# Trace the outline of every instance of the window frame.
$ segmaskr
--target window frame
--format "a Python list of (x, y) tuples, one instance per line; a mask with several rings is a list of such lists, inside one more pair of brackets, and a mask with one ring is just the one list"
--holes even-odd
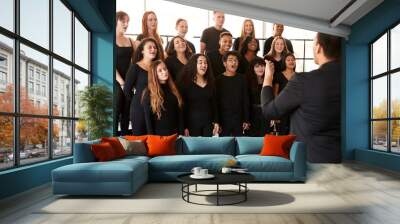
[[(395, 27), (400, 26), (400, 20), (399, 20), (387, 28), (369, 43), (368, 42), (369, 52), (369, 90), (369, 132), (370, 130), (369, 139), (369, 149), (373, 151), (377, 151), (389, 153), (398, 155), (400, 152), (396, 152), (392, 151), (392, 121), (400, 121), (400, 117), (392, 117), (392, 105), (391, 93), (392, 87), (391, 82), (392, 76), (399, 72), (400, 72), (400, 66), (391, 70), (391, 32)], [(373, 92), (374, 88), (373, 85), (373, 81), (377, 79), (382, 77), (386, 77), (386, 81), (387, 91), (386, 95), (387, 99), (387, 103), (386, 108), (387, 112), (385, 118), (373, 118)], [(387, 58), (386, 71), (375, 75), (373, 73), (373, 44), (377, 42), (383, 35), (387, 35), (386, 43), (387, 45), (387, 53), (386, 51)], [(386, 136), (387, 134), (386, 143), (386, 151), (381, 150), (374, 148), (373, 123), (377, 121), (386, 121)]]
[[(70, 23), (72, 28), (71, 33), (71, 58), (67, 59), (53, 51), (53, 31), (54, 33), (53, 24), (54, 19), (53, 16), (53, 0), (47, 0), (49, 3), (49, 45), (48, 49), (39, 45), (20, 35), (20, 0), (14, 0), (13, 3), (14, 16), (13, 20), (14, 32), (0, 26), (0, 35), (9, 38), (13, 41), (13, 47), (12, 58), (13, 63), (11, 69), (14, 81), (13, 106), (13, 112), (4, 112), (0, 111), (0, 116), (5, 117), (12, 117), (13, 121), (13, 165), (9, 167), (0, 168), (0, 172), (40, 163), (56, 159), (60, 159), (73, 156), (75, 139), (75, 126), (80, 117), (75, 117), (75, 110), (71, 107), (71, 115), (61, 116), (53, 115), (53, 70), (53, 58), (71, 67), (71, 78), (70, 83), (72, 96), (71, 105), (74, 105), (76, 96), (74, 85), (75, 79), (75, 69), (87, 74), (89, 78), (88, 86), (92, 86), (91, 38), (92, 32), (83, 20), (72, 8), (65, 0), (59, 0), (71, 13)], [(20, 48), (21, 44), (48, 56), (48, 71), (45, 90), (45, 94), (48, 98), (47, 104), (49, 109), (46, 115), (20, 113), (20, 89), (21, 91), (20, 68), (21, 63)], [(20, 118), (46, 118), (48, 125), (47, 146), (48, 156), (37, 162), (32, 162), (21, 164), (20, 151)], [(53, 141), (53, 123), (58, 120), (71, 121), (71, 153), (67, 155), (55, 156), (53, 154), (55, 148), (52, 143)], [(88, 32), (88, 70), (75, 63), (75, 18), (79, 21)], [(34, 92), (36, 91), (35, 84), (40, 83), (42, 89), (42, 81), (41, 76), (43, 71), (40, 72), (38, 82), (36, 82), (36, 69), (33, 70), (33, 79), (30, 78), (30, 67), (27, 63), (26, 82), (32, 81), (34, 86)], [(38, 96), (43, 97), (41, 91)], [(27, 91), (30, 90), (27, 83)]]

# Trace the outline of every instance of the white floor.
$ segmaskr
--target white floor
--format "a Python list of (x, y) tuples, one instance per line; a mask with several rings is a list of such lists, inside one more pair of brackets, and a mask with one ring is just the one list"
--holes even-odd
[[(153, 223), (172, 224), (187, 223), (212, 224), (227, 223), (231, 224), (244, 223), (248, 224), (263, 223), (302, 223), (306, 224), (319, 223), (363, 223), (396, 224), (400, 223), (400, 174), (356, 163), (346, 163), (337, 165), (314, 165), (310, 167), (307, 184), (316, 184), (347, 201), (365, 204), (360, 213), (334, 213), (273, 214), (176, 214), (105, 214), (41, 214), (35, 213), (45, 205), (53, 202), (55, 198), (51, 193), (50, 185), (46, 185), (7, 199), (0, 202), (0, 223), (26, 223), (30, 224), (71, 223), (82, 223), (87, 224), (91, 223), (124, 224), (132, 223), (143, 224)], [(319, 203), (316, 197), (315, 203)]]

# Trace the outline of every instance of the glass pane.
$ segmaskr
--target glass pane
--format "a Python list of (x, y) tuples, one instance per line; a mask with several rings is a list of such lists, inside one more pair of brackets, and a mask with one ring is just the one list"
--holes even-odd
[(47, 49), (49, 45), (49, 0), (34, 0), (36, 1), (28, 0), (20, 0), (20, 32), (22, 36), (31, 41)]
[(380, 78), (372, 80), (373, 87), (372, 90), (372, 97), (373, 113), (372, 118), (387, 118), (387, 77), (385, 76)]
[(305, 53), (305, 57), (308, 58), (314, 58), (313, 51), (313, 42), (312, 40), (310, 41), (306, 41)]
[(385, 34), (374, 43), (372, 47), (373, 52), (372, 53), (372, 61), (373, 75), (377, 75), (379, 74), (387, 71), (387, 34)]
[(70, 10), (59, 0), (53, 0), (53, 51), (71, 61), (71, 50), (72, 42), (71, 44), (72, 34), (72, 21), (71, 23), (72, 14)]
[(373, 121), (372, 124), (372, 129), (373, 149), (384, 151), (387, 151), (387, 121)]
[(303, 66), (304, 60), (300, 59), (296, 59), (296, 72), (304, 72), (304, 64)]
[(54, 59), (53, 62), (53, 92), (52, 90), (53, 96), (53, 115), (65, 117), (72, 117), (72, 83), (71, 66), (65, 64), (59, 61)]
[(390, 87), (391, 93), (391, 117), (396, 118), (400, 118), (400, 76), (400, 72), (398, 72), (396, 73), (391, 75), (391, 89)]
[(77, 120), (79, 121), (75, 121), (75, 143), (87, 141), (88, 139), (88, 130), (86, 122), (83, 120)]
[(21, 44), (20, 75), (20, 80), (21, 84), (20, 91), (20, 107), (21, 113), (30, 114), (34, 114), (47, 115), (48, 113), (49, 100), (48, 87), (48, 56), (33, 49)]
[(391, 121), (391, 152), (400, 153), (400, 120), (393, 120), (395, 121)]
[(72, 121), (70, 120), (53, 120), (53, 157), (59, 157), (69, 155), (73, 154), (72, 153)]
[(316, 64), (315, 63), (313, 59), (308, 59), (310, 60), (305, 60), (305, 66), (304, 71), (307, 72), (317, 69), (318, 69), (318, 65)]
[(14, 88), (13, 57), (13, 40), (2, 35), (0, 35), (0, 112), (14, 112)]
[(13, 141), (13, 128), (14, 130), (13, 122), (13, 118), (9, 116), (0, 116), (0, 166), (0, 170), (3, 169), (7, 168), (12, 167), (14, 163), (13, 148), (14, 148)]
[(391, 69), (394, 69), (400, 67), (400, 25), (397, 25), (396, 27), (391, 30)]
[(89, 69), (89, 34), (85, 27), (83, 26), (77, 18), (75, 18), (75, 63), (81, 66), (86, 69)]
[(81, 113), (81, 109), (79, 105), (80, 103), (80, 92), (84, 90), (87, 85), (88, 87), (89, 83), (89, 75), (80, 71), (80, 70), (75, 69), (75, 110), (75, 117), (79, 117)]
[(305, 42), (301, 41), (292, 40), (291, 42), (293, 46), (293, 49), (295, 53), (295, 57), (298, 58), (304, 58), (304, 43)]
[(7, 29), (11, 31), (14, 31), (14, 25), (13, 21), (14, 15), (14, 11), (13, 0), (1, 0), (0, 15), (0, 26)]
[(20, 164), (25, 164), (32, 163), (48, 159), (49, 158), (48, 147), (48, 119), (38, 118), (22, 117), (20, 120)]

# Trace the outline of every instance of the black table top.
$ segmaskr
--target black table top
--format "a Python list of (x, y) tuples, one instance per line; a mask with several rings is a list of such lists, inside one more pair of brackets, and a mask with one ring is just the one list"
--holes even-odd
[(227, 184), (246, 183), (251, 182), (255, 180), (254, 176), (248, 173), (225, 173), (227, 174), (219, 173), (214, 173), (212, 174), (216, 177), (209, 179), (194, 179), (189, 176), (193, 173), (188, 173), (186, 174), (178, 175), (177, 180), (183, 183), (190, 184)]

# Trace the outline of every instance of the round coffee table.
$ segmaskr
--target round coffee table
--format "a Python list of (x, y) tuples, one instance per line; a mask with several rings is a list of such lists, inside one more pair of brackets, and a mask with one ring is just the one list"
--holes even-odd
[[(182, 199), (189, 203), (201, 205), (215, 205), (219, 206), (226, 205), (231, 205), (241, 203), (247, 201), (247, 193), (249, 190), (246, 184), (255, 180), (255, 178), (253, 175), (246, 173), (231, 173), (225, 174), (219, 173), (213, 174), (215, 177), (211, 179), (194, 179), (190, 177), (191, 173), (188, 174), (183, 174), (178, 176), (176, 179), (182, 183)], [(216, 197), (216, 204), (209, 204), (197, 203), (190, 200), (190, 196)], [(234, 196), (240, 196), (239, 200), (229, 203), (221, 203), (221, 197), (231, 197)], [(197, 185), (215, 185), (217, 189), (213, 190), (198, 190)], [(220, 185), (234, 185), (238, 186), (237, 190), (228, 190), (220, 189)], [(196, 186), (194, 191), (190, 191), (190, 186), (194, 186), (192, 185)], [(214, 192), (216, 194), (206, 194), (206, 193)]]

